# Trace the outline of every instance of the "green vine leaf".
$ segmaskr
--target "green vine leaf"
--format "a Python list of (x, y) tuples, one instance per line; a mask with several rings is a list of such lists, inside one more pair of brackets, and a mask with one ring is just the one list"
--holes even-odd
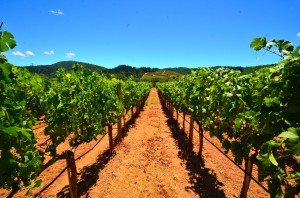
[(300, 155), (300, 128), (294, 128), (292, 127), (287, 130), (289, 131), (286, 131), (280, 134), (279, 136), (285, 138), (287, 138), (286, 143), (287, 150), (291, 153), (295, 154), (296, 155)]
[(289, 128), (288, 131), (282, 132), (279, 136), (279, 137), (288, 138), (295, 139), (299, 138), (299, 127), (298, 129), (296, 128)]
[(43, 180), (38, 180), (34, 181), (34, 182), (26, 193), (25, 195), (28, 196), (30, 195), (33, 189), (39, 187), (41, 185), (42, 181)]
[(5, 52), (9, 50), (9, 49), (13, 49), (16, 45), (16, 40), (15, 42), (14, 37), (10, 32), (4, 31), (5, 32), (0, 31), (0, 52)]
[(259, 36), (258, 38), (254, 38), (250, 45), (250, 47), (254, 49), (256, 51), (258, 51), (265, 47), (267, 43), (266, 40), (266, 38), (264, 37), (260, 38)]
[(276, 166), (278, 166), (278, 163), (275, 158), (271, 150), (271, 153), (269, 155), (269, 159), (272, 164)]
[(295, 50), (296, 53), (300, 53), (300, 46), (297, 46), (297, 48)]
[(2, 54), (0, 52), (0, 64), (2, 64), (6, 62), (7, 62), (7, 58)]

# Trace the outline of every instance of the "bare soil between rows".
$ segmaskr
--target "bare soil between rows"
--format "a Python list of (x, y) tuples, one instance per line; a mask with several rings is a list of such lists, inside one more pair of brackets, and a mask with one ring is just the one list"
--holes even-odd
[[(188, 123), (183, 131), (182, 127), (182, 118), (178, 117), (178, 122), (167, 111), (162, 105), (157, 94), (157, 90), (153, 87), (143, 109), (139, 115), (133, 120), (124, 134), (124, 138), (122, 142), (116, 145), (113, 155), (110, 155), (109, 148), (108, 136), (105, 136), (101, 142), (88, 154), (76, 161), (78, 176), (78, 196), (83, 197), (195, 197), (238, 197), (241, 189), (244, 177), (244, 173), (236, 167), (214, 147), (204, 140), (203, 155), (204, 159), (202, 161), (197, 154), (199, 143), (199, 135), (194, 130), (194, 149), (189, 148), (187, 135)], [(53, 184), (42, 193), (38, 197), (70, 197), (67, 172), (65, 171)], [(56, 175), (66, 166), (65, 160), (60, 160), (42, 172), (39, 178), (43, 180), (42, 186), (33, 190), (34, 195), (57, 176)], [(255, 183), (251, 181), (248, 197), (268, 197), (267, 193)], [(86, 151), (95, 145), (97, 141), (92, 142), (80, 145), (76, 151), (75, 158), (79, 156)], [(43, 136), (43, 127), (34, 131), (38, 138), (38, 145), (42, 147), (47, 141), (47, 137)], [(61, 152), (71, 148), (66, 142), (57, 149)], [(26, 187), (17, 193), (14, 197), (24, 197)], [(0, 197), (6, 197), (9, 193), (0, 189)], [(214, 142), (221, 147), (216, 139), (209, 138)], [(113, 133), (115, 138), (117, 132), (114, 125)]]

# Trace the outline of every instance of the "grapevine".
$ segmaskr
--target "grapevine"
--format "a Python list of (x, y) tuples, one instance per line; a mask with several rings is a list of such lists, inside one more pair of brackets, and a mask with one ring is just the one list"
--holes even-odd
[(283, 59), (277, 66), (270, 68), (264, 68), (254, 73), (246, 75), (241, 75), (239, 71), (221, 68), (217, 69), (200, 68), (191, 74), (183, 77), (177, 82), (162, 83), (157, 85), (160, 93), (180, 111), (187, 114), (191, 114), (192, 117), (200, 122), (205, 130), (209, 132), (211, 136), (216, 136), (222, 143), (225, 150), (233, 153), (235, 161), (240, 164), (251, 155), (257, 156), (255, 162), (258, 166), (259, 181), (267, 181), (271, 197), (296, 195), (300, 180), (300, 174), (298, 169), (289, 169), (291, 163), (297, 163), (295, 157), (300, 155), (300, 124), (299, 120), (300, 110), (300, 79), (299, 46), (295, 50), (290, 42), (272, 40), (266, 43), (265, 39), (255, 38), (251, 45), (256, 50), (264, 49), (270, 50), (276, 47), (279, 54)]
[[(15, 192), (19, 187), (28, 185), (37, 186), (41, 181), (31, 182), (36, 178), (36, 173), (40, 170), (42, 163), (42, 157), (35, 147), (36, 141), (33, 133), (31, 129), (35, 122), (34, 117), (28, 112), (26, 104), (26, 90), (23, 89), (19, 82), (26, 80), (22, 74), (22, 72), (16, 72), (17, 68), (7, 62), (7, 60), (3, 54), (0, 55), (0, 93), (1, 91), (0, 100), (0, 175), (0, 188), (11, 189), (12, 187)], [(0, 53), (7, 51), (15, 47), (16, 43), (12, 34), (6, 31), (0, 31)]]

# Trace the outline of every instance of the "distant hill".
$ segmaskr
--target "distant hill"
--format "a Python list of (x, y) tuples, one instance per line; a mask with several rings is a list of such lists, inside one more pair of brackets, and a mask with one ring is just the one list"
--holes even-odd
[(159, 70), (158, 68), (142, 67), (138, 68), (126, 65), (120, 65), (116, 67), (111, 69), (107, 69), (103, 72), (111, 74), (117, 74), (122, 75), (126, 77), (138, 78), (139, 80), (145, 73), (150, 72), (154, 72)]
[(158, 68), (142, 67), (138, 68), (126, 65), (120, 65), (114, 68), (110, 69), (105, 68), (105, 67), (87, 63), (82, 62), (70, 61), (63, 61), (51, 65), (47, 65), (27, 66), (23, 66), (26, 68), (31, 72), (33, 73), (37, 73), (41, 75), (49, 77), (53, 77), (55, 73), (58, 68), (65, 68), (67, 72), (72, 70), (72, 66), (77, 63), (84, 65), (84, 67), (92, 71), (101, 72), (105, 73), (109, 75), (113, 74), (118, 75), (115, 77), (121, 78), (121, 79), (130, 77), (135, 78), (141, 78), (144, 73), (157, 71), (159, 70)]
[[(109, 76), (112, 75), (120, 79), (125, 79), (129, 77), (137, 80), (141, 79), (142, 80), (151, 80), (156, 79), (156, 81), (163, 81), (174, 78), (191, 73), (192, 70), (196, 70), (196, 68), (176, 67), (178, 68), (168, 68), (162, 69), (146, 67), (140, 67), (138, 68), (126, 65), (120, 65), (114, 68), (110, 69), (105, 68), (105, 67), (87, 63), (82, 62), (70, 61), (63, 61), (49, 65), (25, 66), (29, 71), (33, 73), (37, 73), (44, 76), (50, 77), (54, 77), (55, 71), (59, 68), (64, 68), (68, 71), (71, 71), (74, 64), (77, 63), (84, 65), (89, 70), (98, 72), (102, 72)], [(241, 71), (242, 74), (246, 74), (254, 72), (259, 69), (265, 67), (271, 67), (275, 64), (271, 64), (269, 65), (264, 65), (248, 67), (234, 66), (214, 66), (209, 68), (229, 68)]]
[(175, 72), (183, 75), (190, 74), (192, 70), (196, 70), (196, 68), (190, 68), (182, 67), (179, 67), (175, 68), (164, 68), (163, 70), (173, 71)]
[(166, 81), (168, 80), (177, 78), (182, 76), (184, 75), (173, 71), (167, 70), (160, 70), (158, 71), (152, 72), (148, 72), (144, 74), (141, 78), (141, 80), (151, 81), (153, 82), (162, 81)]
[(65, 68), (67, 72), (68, 71), (71, 71), (74, 64), (77, 63), (84, 65), (84, 67), (92, 71), (102, 72), (102, 71), (106, 70), (106, 68), (101, 66), (96, 65), (82, 62), (70, 61), (60, 61), (62, 62), (55, 63), (51, 65), (47, 65), (29, 66), (25, 66), (29, 71), (33, 73), (37, 73), (41, 75), (47, 76), (49, 77), (54, 76), (55, 71), (59, 68)]
[[(250, 66), (246, 67), (238, 66), (217, 66), (205, 67), (207, 68), (211, 68), (215, 69), (220, 68), (226, 68), (231, 69), (238, 70), (243, 74), (247, 74), (252, 73), (262, 68), (275, 66), (277, 64), (268, 64), (266, 65)], [(178, 67), (176, 68), (166, 68), (162, 70), (164, 70), (173, 71), (184, 75), (192, 73), (190, 72), (197, 69), (198, 68), (190, 68), (182, 67)]]

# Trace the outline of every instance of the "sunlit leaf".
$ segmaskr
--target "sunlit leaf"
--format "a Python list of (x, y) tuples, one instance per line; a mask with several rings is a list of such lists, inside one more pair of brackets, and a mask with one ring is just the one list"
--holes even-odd
[(250, 45), (250, 47), (257, 51), (258, 51), (265, 47), (267, 43), (266, 42), (266, 38), (264, 37), (260, 38), (254, 38)]

